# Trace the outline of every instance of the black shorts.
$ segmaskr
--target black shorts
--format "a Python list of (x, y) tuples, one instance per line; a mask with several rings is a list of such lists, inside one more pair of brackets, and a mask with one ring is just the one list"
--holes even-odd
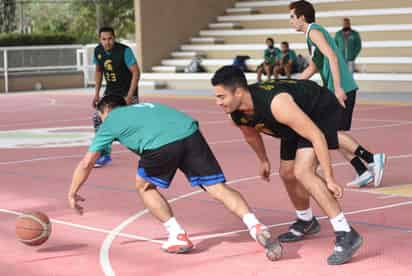
[[(115, 89), (111, 89), (107, 87), (106, 88), (104, 92), (104, 96), (109, 95), (116, 95), (124, 97), (126, 97), (128, 91), (119, 90)], [(136, 88), (136, 92), (135, 90), (131, 104), (138, 104), (139, 102), (139, 98), (138, 91)], [(126, 95), (125, 93), (126, 91)]]
[[(339, 145), (337, 132), (339, 129), (339, 123), (341, 120), (343, 110), (336, 98), (335, 95), (325, 88), (323, 87), (325, 95), (315, 108), (313, 114), (310, 115), (312, 120), (324, 134), (329, 150), (334, 150), (339, 148)], [(280, 154), (281, 160), (295, 160), (297, 150), (301, 148), (312, 148), (313, 146), (310, 141), (297, 134), (286, 139), (281, 138), (281, 143)]]
[(347, 98), (345, 102), (346, 107), (343, 110), (340, 123), (339, 126), (339, 130), (344, 131), (349, 131), (351, 128), (352, 118), (356, 100), (356, 90), (354, 90), (346, 94)]
[(157, 149), (144, 151), (139, 162), (137, 173), (140, 177), (153, 184), (161, 188), (168, 188), (177, 170), (180, 169), (188, 179), (192, 186), (206, 186), (226, 182), (225, 177), (219, 164), (200, 131), (198, 130), (193, 134), (185, 138), (163, 146)]

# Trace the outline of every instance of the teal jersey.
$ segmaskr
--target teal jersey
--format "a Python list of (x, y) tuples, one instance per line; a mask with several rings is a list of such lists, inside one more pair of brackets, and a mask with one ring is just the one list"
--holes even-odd
[[(124, 52), (124, 63), (125, 63), (128, 68), (129, 66), (129, 68), (135, 64), (137, 64), (137, 61), (131, 49), (132, 48), (127, 47)], [(93, 57), (93, 63), (94, 65), (98, 65), (99, 63), (97, 60), (95, 54)], [(109, 51), (105, 51), (105, 54), (108, 56), (112, 55), (111, 54), (111, 52)]]
[(306, 35), (307, 45), (310, 53), (312, 57), (312, 59), (320, 73), (323, 83), (329, 90), (333, 92), (335, 91), (333, 82), (333, 78), (329, 61), (321, 52), (318, 48), (316, 44), (311, 40), (309, 34), (311, 30), (317, 30), (321, 32), (337, 57), (338, 61), (339, 68), (341, 81), (341, 86), (344, 91), (348, 93), (354, 90), (359, 89), (351, 73), (348, 68), (342, 53), (338, 48), (334, 40), (331, 36), (323, 27), (315, 23), (309, 25)]
[(265, 61), (270, 64), (273, 65), (279, 60), (279, 56), (281, 51), (280, 50), (280, 49), (275, 47), (271, 48), (270, 49), (269, 47), (264, 50), (264, 61)]
[(150, 150), (159, 148), (165, 145), (185, 138), (191, 135), (198, 130), (198, 122), (186, 114), (165, 105), (152, 103), (142, 103), (123, 107), (119, 107), (110, 112), (98, 130), (89, 148), (88, 152), (101, 152), (108, 145), (116, 140), (133, 152), (140, 155), (146, 150)]

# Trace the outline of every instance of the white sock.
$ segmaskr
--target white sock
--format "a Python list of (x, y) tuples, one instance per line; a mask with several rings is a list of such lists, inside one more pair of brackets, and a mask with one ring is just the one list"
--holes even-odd
[(349, 232), (351, 231), (350, 226), (342, 212), (335, 217), (331, 219), (330, 220), (331, 223), (335, 232), (340, 231)]
[(301, 220), (306, 221), (311, 221), (313, 217), (313, 213), (311, 208), (304, 210), (296, 210), (297, 217)]
[(260, 223), (253, 213), (248, 213), (244, 215), (242, 219), (244, 223), (245, 223), (248, 228), (249, 229), (250, 229), (257, 224), (259, 224)]
[(176, 220), (174, 217), (171, 217), (169, 220), (162, 224), (165, 226), (166, 230), (169, 234), (170, 235), (176, 235), (180, 233), (184, 233), (185, 232), (178, 222)]

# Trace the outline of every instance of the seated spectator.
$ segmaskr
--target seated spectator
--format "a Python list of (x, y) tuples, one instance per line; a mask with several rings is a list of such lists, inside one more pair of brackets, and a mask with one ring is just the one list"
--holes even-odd
[(276, 65), (274, 69), (274, 73), (275, 79), (279, 79), (279, 74), (284, 75), (288, 78), (290, 78), (292, 73), (296, 73), (298, 72), (297, 67), (297, 57), (295, 51), (289, 48), (289, 46), (288, 42), (284, 41), (281, 44), (281, 51), (279, 60), (279, 64)]
[(279, 62), (279, 58), (280, 50), (281, 49), (274, 47), (274, 40), (271, 38), (267, 38), (266, 41), (267, 47), (264, 52), (264, 62), (260, 65), (258, 66), (257, 71), (257, 81), (260, 82), (262, 81), (262, 74), (265, 74), (267, 77), (270, 81), (275, 65)]

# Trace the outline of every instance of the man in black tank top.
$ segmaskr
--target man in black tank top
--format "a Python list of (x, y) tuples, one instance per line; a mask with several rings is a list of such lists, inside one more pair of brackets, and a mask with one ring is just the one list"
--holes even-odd
[[(138, 83), (140, 76), (140, 71), (137, 62), (131, 49), (126, 45), (116, 42), (114, 31), (111, 27), (104, 27), (99, 30), (99, 37), (100, 43), (94, 50), (93, 63), (96, 65), (95, 78), (96, 83), (95, 94), (91, 105), (95, 108), (100, 98), (100, 91), (103, 75), (106, 82), (106, 88), (104, 92), (104, 95), (112, 94), (119, 95), (125, 98), (127, 104), (138, 103)], [(101, 167), (111, 163), (111, 147), (109, 147), (101, 152), (101, 156), (96, 162), (95, 167)], [(95, 130), (96, 132), (102, 122), (97, 112), (95, 112), (93, 116), (93, 121)]]
[[(269, 159), (260, 133), (267, 134), (281, 139), (281, 157), (279, 173), (285, 185), (298, 217), (297, 221), (290, 227), (290, 231), (280, 236), (280, 241), (299, 241), (306, 235), (319, 232), (320, 226), (310, 209), (310, 196), (314, 199), (329, 218), (336, 234), (336, 244), (334, 252), (327, 260), (330, 265), (342, 264), (349, 261), (362, 244), (362, 238), (348, 223), (337, 200), (343, 196), (343, 188), (336, 182), (331, 165), (330, 155), (328, 149), (338, 149), (338, 123), (341, 118), (342, 108), (334, 95), (326, 89), (309, 80), (296, 80), (290, 79), (280, 80), (259, 84), (248, 85), (243, 72), (233, 66), (224, 66), (217, 71), (212, 79), (217, 103), (232, 119), (242, 132), (246, 140), (255, 152), (260, 162), (260, 174), (263, 180), (269, 181), (271, 171)], [(316, 171), (318, 163), (322, 169), (324, 176), (320, 177)]]

